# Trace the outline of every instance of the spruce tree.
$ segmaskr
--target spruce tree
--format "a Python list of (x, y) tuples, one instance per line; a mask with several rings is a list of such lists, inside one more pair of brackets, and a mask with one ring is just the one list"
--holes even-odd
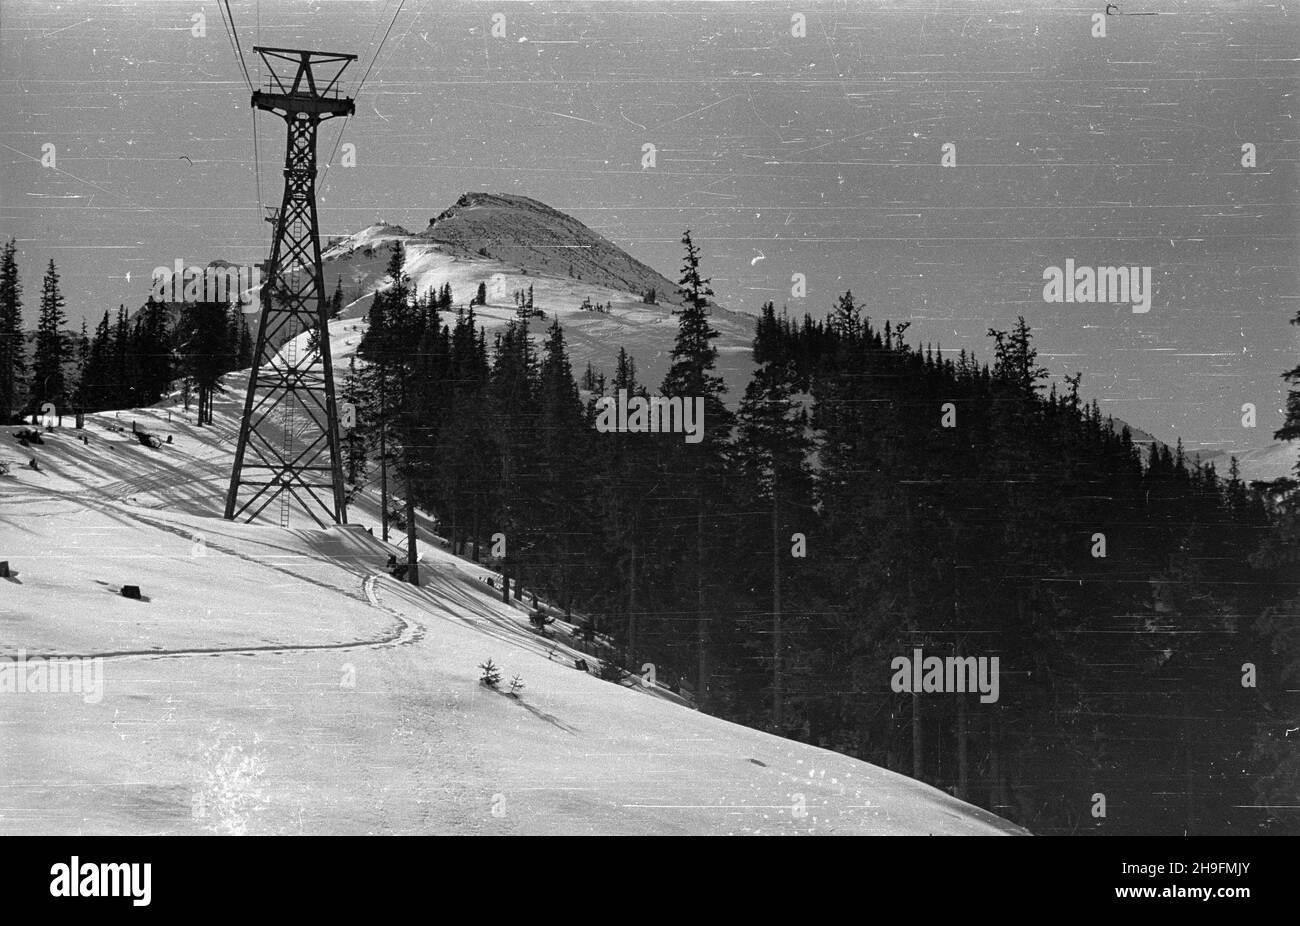
[(86, 320), (82, 318), (81, 329), (76, 341), (77, 354), (76, 359), (77, 383), (73, 394), (77, 412), (85, 412), (86, 406), (84, 388), (86, 384), (86, 374), (89, 362), (91, 344)]
[(688, 229), (681, 238), (685, 253), (678, 291), (684, 306), (675, 311), (679, 326), (671, 356), (672, 362), (660, 390), (667, 397), (680, 397), (684, 403), (703, 399), (704, 421), (696, 423), (703, 431), (701, 443), (690, 445), (674, 441), (666, 447), (674, 477), (686, 488), (686, 497), (696, 516), (689, 525), (683, 525), (676, 540), (679, 548), (693, 552), (686, 574), (692, 576), (693, 606), (695, 612), (696, 696), (701, 709), (710, 707), (711, 679), (709, 664), (709, 639), (712, 616), (705, 592), (710, 580), (706, 551), (711, 547), (706, 532), (710, 523), (710, 508), (714, 506), (725, 483), (722, 474), (732, 417), (720, 398), (727, 388), (714, 370), (718, 351), (712, 342), (719, 336), (708, 320), (708, 297), (713, 296), (709, 279), (701, 276), (700, 253)]
[(582, 481), (574, 476), (581, 471), (588, 456), (587, 445), (592, 434), (584, 419), (584, 410), (575, 384), (562, 328), (556, 319), (548, 329), (540, 367), (538, 388), (539, 434), (538, 480), (532, 494), (536, 501), (540, 536), (539, 555), (557, 564), (547, 581), (567, 610), (574, 594), (575, 568), (580, 551), (578, 538), (588, 532), (589, 520), (585, 503), (589, 495)]
[[(718, 352), (712, 342), (718, 337), (718, 331), (709, 323), (707, 308), (713, 292), (709, 286), (710, 280), (701, 276), (699, 251), (687, 230), (681, 240), (686, 251), (678, 291), (684, 302), (683, 307), (672, 312), (678, 319), (679, 326), (671, 356), (672, 364), (663, 382), (662, 391), (666, 396), (703, 397), (706, 401), (706, 412), (724, 409), (720, 397), (726, 390), (721, 377), (713, 372)], [(721, 419), (716, 419), (720, 425), (725, 417), (725, 410)]]
[[(806, 434), (808, 424), (806, 410), (796, 397), (796, 372), (777, 344), (781, 332), (772, 302), (763, 305), (754, 344), (754, 356), (759, 365), (745, 391), (738, 414), (737, 461), (755, 509), (768, 509), (771, 517), (760, 519), (761, 529), (752, 535), (755, 542), (742, 544), (746, 549), (770, 549), (764, 569), (757, 570), (756, 585), (771, 579), (771, 624), (755, 635), (759, 639), (769, 635), (771, 645), (769, 653), (772, 675), (772, 726), (779, 731), (784, 725), (785, 646), (784, 642), (783, 585), (788, 592), (788, 574), (790, 525), (802, 523), (811, 504), (811, 477), (805, 465), (810, 446)], [(741, 566), (752, 568), (755, 559), (749, 556)], [(843, 329), (856, 332), (856, 325)]]
[(845, 338), (854, 338), (863, 325), (860, 311), (850, 289), (846, 291), (839, 299), (833, 310), (831, 326), (838, 334)]
[(133, 372), (138, 387), (137, 404), (150, 405), (159, 400), (168, 391), (173, 375), (172, 357), (173, 353), (167, 303), (154, 301), (151, 296), (137, 315), (134, 323), (132, 352), (134, 356)]
[(337, 281), (335, 290), (328, 304), (328, 317), (332, 319), (339, 317), (343, 308), (344, 297), (342, 285), (342, 277), (340, 276)]
[(111, 398), (110, 391), (112, 372), (111, 356), (112, 346), (112, 331), (109, 313), (106, 309), (91, 339), (87, 360), (83, 366), (79, 390), (79, 401), (87, 411), (100, 411), (110, 407)]
[(489, 499), (494, 495), (491, 486), (499, 469), (498, 454), (488, 410), (489, 365), (485, 343), (475, 328), (475, 319), (472, 307), (467, 311), (459, 310), (450, 337), (448, 374), (450, 390), (435, 449), (442, 479), (441, 496), (454, 551), (461, 554), (462, 544), (469, 543), (476, 559), (483, 535), (495, 532), (488, 524)]
[(621, 345), (616, 358), (615, 374), (612, 385), (615, 395), (621, 390), (626, 390), (629, 395), (636, 394), (637, 381), (635, 360)]
[(391, 286), (373, 296), (366, 330), (358, 347), (358, 356), (367, 363), (368, 387), (364, 391), (377, 407), (364, 410), (371, 421), (380, 446), (379, 461), (381, 469), (381, 504), (383, 508), (383, 534), (387, 540), (389, 475), (387, 467), (390, 458), (395, 464), (395, 473), (403, 483), (408, 553), (407, 581), (417, 585), (415, 509), (417, 486), (416, 398), (412, 378), (420, 344), (430, 320), (426, 300), (412, 297), (411, 282), (405, 271), (405, 250), (400, 242), (393, 242), (386, 270)]
[(15, 241), (11, 239), (5, 243), (0, 260), (0, 423), (7, 422), (19, 413), (21, 388), (26, 368), (25, 338), (23, 331), (21, 301), (22, 289), (17, 266)]
[(63, 366), (68, 359), (66, 345), (62, 330), (65, 324), (64, 301), (59, 289), (59, 279), (54, 263), (51, 258), (43, 280), (33, 368), (32, 393), (34, 410), (39, 413), (47, 403), (58, 405), (66, 400)]
[(113, 333), (110, 390), (112, 408), (119, 409), (133, 407), (138, 389), (128, 316), (124, 306), (120, 304)]
[(198, 405), (197, 424), (201, 426), (212, 423), (213, 400), (216, 393), (222, 391), (221, 379), (230, 368), (230, 330), (227, 306), (216, 302), (186, 303), (183, 312), (181, 329), (178, 333), (178, 345), (184, 372), (198, 390)]
[(495, 500), (495, 532), (500, 531), (509, 538), (503, 572), (518, 582), (534, 554), (536, 531), (529, 528), (528, 489), (534, 485), (538, 469), (538, 360), (531, 340), (527, 318), (511, 321), (496, 339), (491, 377), (488, 393), (492, 419), (494, 440), (499, 452), (500, 471)]

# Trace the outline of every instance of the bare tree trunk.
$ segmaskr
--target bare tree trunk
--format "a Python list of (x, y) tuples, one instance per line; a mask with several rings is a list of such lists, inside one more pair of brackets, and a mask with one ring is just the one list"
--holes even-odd
[(781, 567), (780, 556), (778, 481), (774, 471), (772, 487), (772, 515), (771, 520), (772, 542), (773, 598), (772, 630), (773, 636), (773, 728), (779, 731), (783, 721), (782, 635)]
[(630, 557), (628, 588), (627, 643), (629, 656), (635, 654), (637, 650), (637, 549), (634, 535)]
[(1192, 759), (1192, 734), (1189, 714), (1190, 710), (1186, 688), (1181, 692), (1180, 703), (1182, 718), (1183, 754), (1185, 778), (1185, 837), (1196, 834), (1195, 795), (1194, 789), (1195, 783)]
[(407, 526), (407, 550), (408, 562), (407, 579), (411, 585), (419, 586), (416, 520), (416, 512), (414, 500), (414, 492), (410, 477), (408, 472), (405, 507)]
[(472, 557), (474, 562), (479, 562), (480, 550), (480, 504), (478, 496), (476, 494), (473, 514), (472, 527)]
[[(913, 689), (912, 696), (912, 755), (913, 777), (923, 781), (924, 757), (924, 729), (922, 711), (921, 692)], [(910, 563), (905, 566), (907, 574), (908, 625), (913, 632), (913, 641), (917, 639), (916, 601), (913, 582), (913, 570)], [(910, 540), (912, 536), (912, 509), (911, 498), (904, 494), (906, 535)]]
[(380, 398), (381, 402), (380, 423), (380, 458), (381, 480), (381, 537), (384, 542), (389, 542), (389, 524), (388, 517), (389, 513), (387, 472), (386, 409), (386, 377), (381, 376), (380, 383)]
[(968, 747), (969, 727), (967, 700), (965, 694), (958, 694), (957, 713), (957, 752), (958, 772), (957, 797), (962, 800), (968, 800), (969, 794), (969, 751)]
[(991, 787), (990, 796), (993, 811), (1003, 815), (1009, 808), (1009, 798), (1006, 783), (1006, 770), (1004, 764), (999, 715), (995, 712), (989, 714), (990, 770)]
[[(957, 710), (957, 752), (958, 772), (957, 797), (962, 800), (969, 800), (969, 722), (967, 693), (958, 693)], [(954, 565), (954, 590), (953, 605), (955, 626), (961, 628), (960, 571)], [(964, 636), (959, 632), (956, 642), (956, 656), (960, 659), (965, 655)]]
[(705, 610), (704, 579), (704, 535), (703, 492), (697, 489), (697, 564), (696, 577), (698, 666), (697, 671), (697, 702), (700, 709), (704, 711), (709, 701), (708, 691), (709, 677), (708, 654), (707, 648), (708, 626)]
[(912, 703), (912, 777), (918, 780), (923, 780), (923, 719), (922, 715), (920, 693), (914, 690), (911, 697)]

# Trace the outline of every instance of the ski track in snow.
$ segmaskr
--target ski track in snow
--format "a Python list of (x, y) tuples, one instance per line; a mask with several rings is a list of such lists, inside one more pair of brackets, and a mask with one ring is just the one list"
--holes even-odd
[[(374, 590), (374, 584), (384, 573), (372, 573), (362, 580), (362, 595), (355, 597), (394, 616), (397, 622), (392, 630), (379, 637), (334, 643), (306, 644), (271, 644), (259, 646), (224, 647), (193, 647), (170, 649), (64, 653), (40, 653), (40, 658), (92, 658), (115, 659), (140, 658), (168, 658), (222, 654), (281, 653), (305, 652), (319, 650), (348, 650), (378, 648), (415, 643), (424, 636), (424, 626), (396, 610), (383, 605)], [(126, 516), (146, 525), (181, 537), (187, 542), (192, 541), (192, 533), (164, 522), (86, 497), (86, 493), (67, 493), (54, 490), (48, 494), (63, 495), (100, 510)], [(343, 594), (333, 587), (205, 539), (206, 546), (222, 553), (284, 574), (296, 580), (312, 584), (334, 593)], [(22, 499), (15, 494), (11, 499)]]

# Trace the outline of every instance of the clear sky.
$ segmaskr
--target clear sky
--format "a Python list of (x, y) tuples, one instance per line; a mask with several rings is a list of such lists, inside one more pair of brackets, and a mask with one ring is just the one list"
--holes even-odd
[[(527, 195), (569, 213), (674, 279), (682, 229), (692, 228), (722, 305), (754, 313), (765, 300), (823, 316), (838, 293), (850, 287), (874, 319), (912, 320), (909, 336), (988, 357), (986, 329), (1025, 316), (1054, 375), (1084, 371), (1083, 390), (1117, 415), (1167, 440), (1227, 451), (1264, 446), (1283, 417), (1280, 372), (1300, 361), (1300, 330), (1286, 324), (1297, 308), (1297, 90), (1300, 14), (1297, 3), (1123, 0), (1095, 38), (1092, 17), (1107, 5), (1069, 0), (792, 3), (528, 3), (404, 0), (368, 2), (230, 1), (235, 27), (255, 84), (259, 79), (255, 43), (357, 53), (344, 84), (352, 93), (370, 68), (341, 141), (356, 145), (356, 167), (344, 167), (337, 152), (320, 191), (322, 234), (347, 234), (380, 219), (419, 229), (469, 189)], [(144, 301), (151, 269), (162, 264), (264, 260), (271, 230), (261, 219), (254, 163), (260, 164), (261, 202), (278, 203), (285, 132), (278, 118), (257, 115), (258, 161), (248, 91), (217, 2), (0, 2), (0, 235), (19, 239), (29, 326), (34, 324), (42, 266), (52, 257), (60, 269), (73, 321)], [(1149, 313), (1135, 315), (1128, 305), (1043, 302), (1043, 270), (1072, 258), (1078, 266), (1151, 266), (1154, 292)], [(339, 124), (322, 128), (321, 163), (334, 151)], [(1258, 428), (1241, 428), (1241, 405), (1258, 406)], [(807, 276), (807, 297), (791, 297), (793, 273)], [(940, 166), (944, 143), (955, 146), (956, 167)], [(656, 166), (643, 168), (644, 144), (656, 145)], [(1245, 143), (1255, 145), (1256, 167), (1241, 165)], [(504, 14), (505, 37), (492, 36), (492, 15)], [(194, 37), (196, 13), (205, 15), (206, 36)], [(40, 164), (52, 143), (56, 170)]]

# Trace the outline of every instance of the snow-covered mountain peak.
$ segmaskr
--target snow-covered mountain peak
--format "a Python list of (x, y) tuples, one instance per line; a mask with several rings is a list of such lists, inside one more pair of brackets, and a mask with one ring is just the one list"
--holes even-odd
[[(517, 298), (530, 298), (540, 316), (533, 319), (533, 333), (539, 337), (554, 319), (564, 328), (574, 368), (580, 372), (587, 363), (612, 374), (618, 349), (624, 346), (637, 362), (639, 379), (654, 390), (666, 374), (677, 329), (675, 284), (570, 216), (534, 199), (510, 194), (466, 193), (416, 235), (397, 225), (379, 222), (343, 238), (332, 239), (323, 253), (326, 294), (332, 294), (341, 279), (344, 296), (343, 321), (366, 316), (373, 293), (392, 285), (386, 274), (392, 246), (400, 242), (405, 250), (405, 272), (420, 295), (450, 284), (455, 306), (466, 306), (482, 292), (485, 300), (474, 305), (477, 321), (491, 333), (519, 316)], [(718, 332), (719, 370), (727, 380), (734, 400), (740, 395), (750, 372), (753, 317), (714, 306), (711, 319)], [(357, 341), (349, 337), (335, 347), (334, 363), (344, 367)]]
[(473, 192), (462, 195), (454, 205), (432, 220), (420, 237), (461, 253), (489, 257), (532, 275), (551, 276), (601, 286), (642, 298), (653, 290), (657, 302), (676, 302), (676, 285), (573, 217), (536, 200), (517, 195)]

